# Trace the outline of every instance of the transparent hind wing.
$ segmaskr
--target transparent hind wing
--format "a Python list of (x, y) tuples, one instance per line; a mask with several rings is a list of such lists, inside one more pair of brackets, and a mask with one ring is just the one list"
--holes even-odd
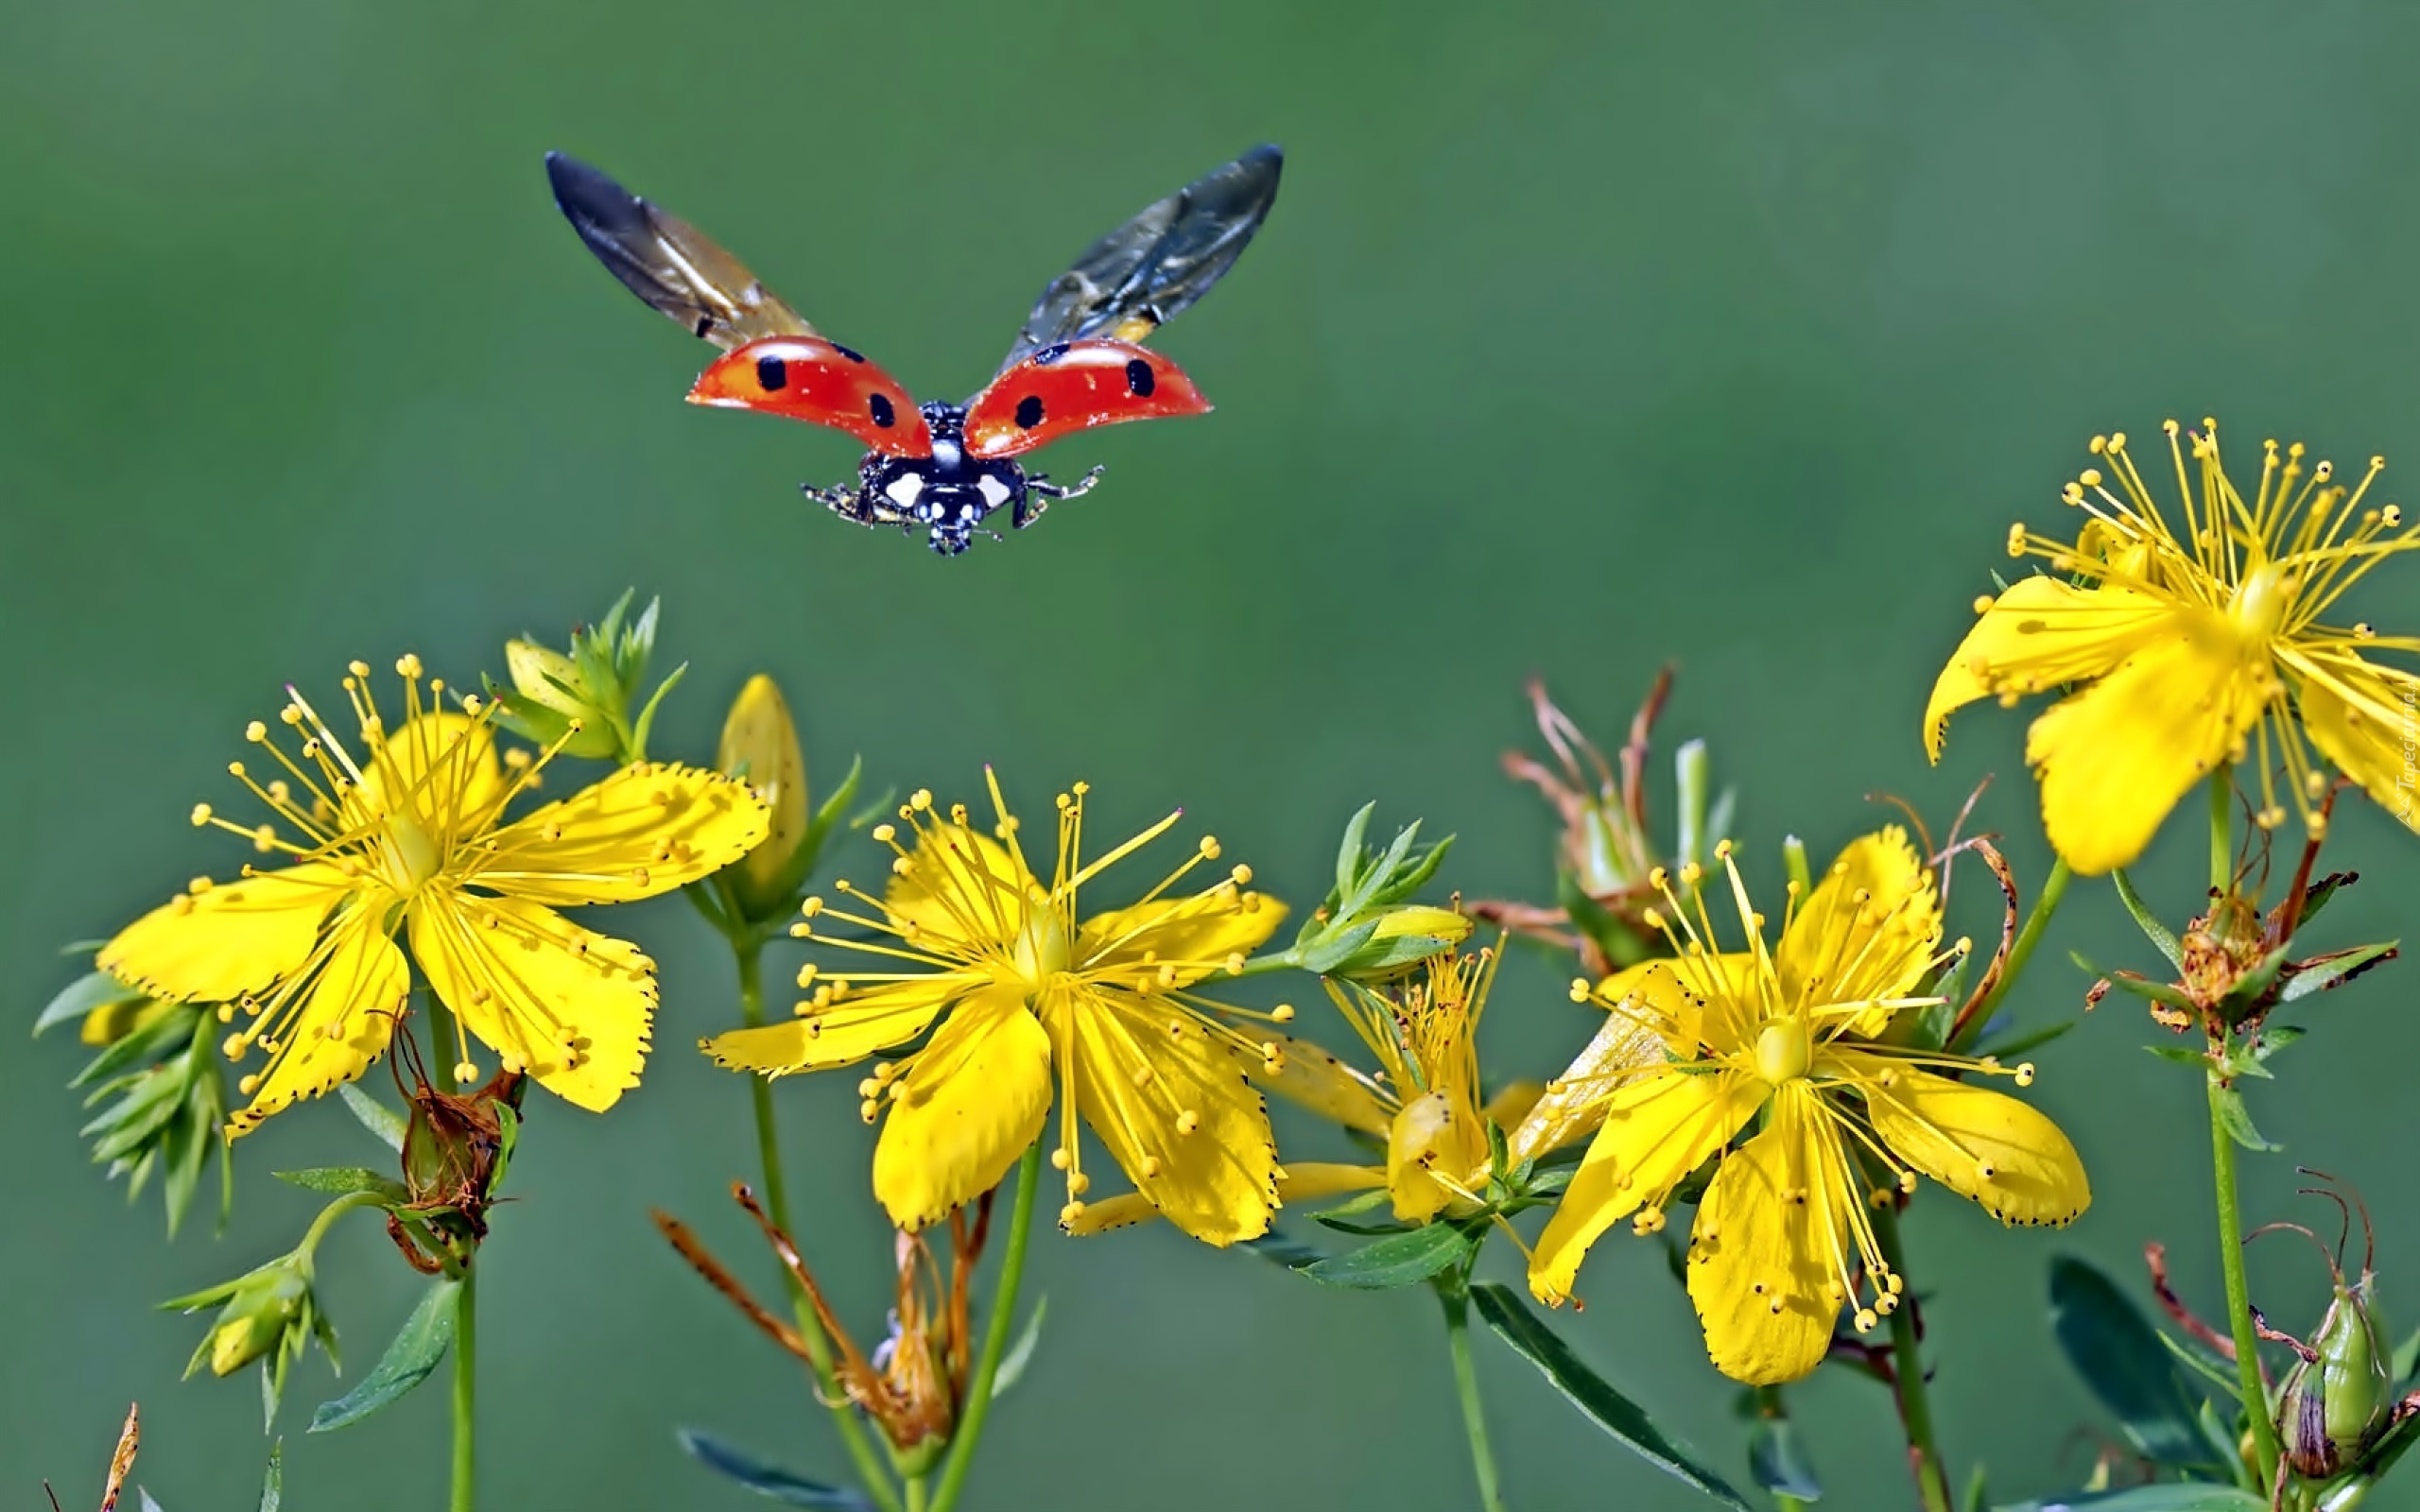
[(698, 336), (727, 351), (768, 336), (814, 336), (815, 328), (758, 281), (746, 266), (696, 228), (631, 193), (602, 171), (557, 151), (544, 160), (558, 207), (595, 256), (639, 298)]
[(1004, 373), (1048, 346), (1098, 336), (1136, 343), (1197, 301), (1223, 277), (1254, 235), (1274, 201), (1284, 160), (1278, 147), (1263, 144), (1150, 205), (1089, 248), (1069, 269), (1046, 284), (999, 369)]

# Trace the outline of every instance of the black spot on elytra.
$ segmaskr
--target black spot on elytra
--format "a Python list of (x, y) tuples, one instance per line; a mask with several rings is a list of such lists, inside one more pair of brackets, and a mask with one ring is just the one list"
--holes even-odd
[(1031, 429), (1040, 423), (1044, 415), (1044, 405), (1039, 396), (1028, 394), (1020, 400), (1014, 412), (1014, 422), (1022, 429)]
[(756, 372), (760, 387), (769, 393), (779, 391), (787, 385), (786, 364), (783, 358), (776, 356), (763, 356), (756, 360)]
[(1133, 395), (1140, 398), (1148, 398), (1153, 393), (1156, 386), (1155, 374), (1148, 362), (1140, 358), (1128, 360), (1125, 366), (1125, 374), (1128, 387)]
[(866, 360), (861, 353), (834, 342), (832, 349), (850, 363), (862, 365)]
[(1054, 364), (1063, 358), (1069, 349), (1068, 343), (1059, 342), (1046, 347), (1036, 352), (1031, 360), (1037, 365), (1046, 366)]
[(869, 406), (871, 417), (877, 427), (887, 429), (894, 425), (895, 418), (893, 405), (884, 394), (874, 393), (869, 397)]

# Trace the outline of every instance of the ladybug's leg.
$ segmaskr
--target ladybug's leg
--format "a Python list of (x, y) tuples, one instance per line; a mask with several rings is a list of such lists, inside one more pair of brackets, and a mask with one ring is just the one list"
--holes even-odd
[(802, 490), (805, 497), (822, 505), (842, 517), (868, 526), (890, 523), (897, 517), (869, 503), (866, 493), (860, 489), (842, 487), (821, 488), (802, 484)]
[(1027, 479), (1027, 488), (1046, 500), (1056, 500), (1079, 497), (1090, 491), (1097, 484), (1105, 470), (1102, 466), (1097, 465), (1074, 485), (1064, 486), (1049, 483), (1044, 475), (1035, 474)]

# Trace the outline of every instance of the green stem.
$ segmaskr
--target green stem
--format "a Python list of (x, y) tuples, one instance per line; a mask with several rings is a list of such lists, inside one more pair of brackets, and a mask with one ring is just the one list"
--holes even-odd
[(356, 1192), (339, 1197), (326, 1206), (306, 1229), (296, 1248), (307, 1265), (318, 1246), (337, 1218), (347, 1211), (363, 1207), (382, 1205), (385, 1199), (377, 1193)]
[[(794, 1276), (787, 1283), (798, 1331), (807, 1350), (820, 1399), (828, 1404), (834, 1424), (864, 1486), (882, 1512), (904, 1512), (899, 1497), (853, 1404), (838, 1387), (832, 1349), (817, 1314)], [(785, 1233), (796, 1234), (791, 1225), (769, 1081), (761, 1075), (749, 1077), (767, 1210), (775, 1225)], [(728, 936), (736, 962), (741, 1016), (744, 1026), (753, 1028), (766, 1022), (762, 979), (762, 942), (739, 932)]]
[(2231, 823), (2233, 801), (2232, 767), (2222, 764), (2213, 772), (2209, 790), (2210, 811), (2210, 887), (2222, 895), (2230, 890), (2234, 880)]
[(1483, 1409), (1469, 1344), (1467, 1292), (1460, 1286), (1437, 1288), (1443, 1307), (1460, 1402), (1484, 1512), (1503, 1512), (1505, 1504), (1501, 1495), (1498, 1474), (1485, 1424)]
[(906, 1512), (927, 1512), (928, 1503), (928, 1483), (925, 1475), (918, 1475), (909, 1478), (906, 1483)]
[(2207, 1082), (2221, 1264), (2242, 1400), (2251, 1424), (2260, 1486), (2267, 1486), (2274, 1483), (2280, 1449), (2260, 1370), (2244, 1267), (2234, 1140), (2225, 1127), (2221, 1106), (2224, 1090), (2215, 1074)]
[[(1765, 1419), (1785, 1423), (1789, 1415), (1780, 1386), (1764, 1384), (1754, 1389), (1759, 1416)], [(1810, 1503), (1786, 1491), (1773, 1490), (1776, 1512), (1805, 1512)], [(1802, 888), (1801, 896), (1805, 896), (1806, 889)]]
[(1949, 1048), (1956, 1052), (1982, 1032), (2001, 1002), (2020, 976), (2063, 899), (2072, 876), (2066, 860), (2058, 857), (2045, 879), (2034, 904), (2013, 945), (1998, 982), (1972, 1014)]
[(994, 1289), (984, 1341), (967, 1393), (963, 1418), (953, 1439), (931, 1505), (931, 1512), (948, 1512), (959, 1496), (988, 1417), (996, 1375), (1009, 1342), (1040, 1179), (1041, 1143), (1038, 1140), (1026, 1153), (1018, 1167), (1018, 1186), (1008, 1232), (1008, 1245)]
[(1874, 1228), (1884, 1262), (1904, 1283), (1899, 1304), (1890, 1314), (1894, 1381), (1911, 1463), (1925, 1512), (1952, 1512), (1945, 1468), (1936, 1441), (1916, 1325), (1913, 1285), (1908, 1284), (1895, 1203), (1886, 1202), (1874, 1212)]
[(474, 1503), (475, 1470), (475, 1268), (465, 1268), (458, 1296), (453, 1348), (455, 1366), (452, 1392), (452, 1451), (450, 1512), (471, 1512)]

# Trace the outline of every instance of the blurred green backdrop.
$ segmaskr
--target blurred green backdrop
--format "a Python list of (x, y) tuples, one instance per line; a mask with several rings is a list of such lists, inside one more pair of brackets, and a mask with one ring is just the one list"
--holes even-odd
[[(2299, 433), (2327, 455), (2420, 457), (2411, 381), (2415, 10), (2388, 5), (1222, 5), (1219, 7), (362, 2), (1, 4), (0, 628), (18, 672), (0, 799), (13, 862), (0, 878), (0, 995), (27, 1016), (73, 970), (56, 955), (230, 853), (183, 821), (280, 686), (408, 649), (466, 679), (523, 628), (556, 636), (631, 583), (666, 596), (668, 655), (693, 663), (657, 745), (701, 754), (741, 678), (764, 667), (789, 690), (824, 781), (861, 750), (877, 781), (969, 793), (991, 759), (1029, 804), (1083, 775), (1114, 824), (1183, 804), (1283, 896), (1314, 896), (1341, 819), (1365, 798), (1462, 836), (1448, 877), (1473, 895), (1545, 892), (1548, 822), (1495, 764), (1528, 730), (1520, 682), (1537, 671), (1610, 742), (1659, 662), (1681, 665), (1668, 735), (1708, 734), (1762, 876), (1790, 830), (1828, 855), (1889, 788), (1945, 816), (1979, 775), (2029, 883), (2045, 864), (2013, 715), (1967, 714), (1939, 772), (1916, 743), (1921, 701), (2018, 512), (2048, 525), (2090, 432), (2218, 413), (2238, 443)], [(1035, 289), (1098, 231), (1257, 139), (1290, 154), (1275, 216), (1226, 287), (1164, 335), (1219, 412), (1066, 444), (1046, 466), (1109, 465), (1105, 487), (1022, 537), (949, 563), (803, 506), (793, 485), (849, 473), (844, 438), (678, 403), (704, 354), (595, 267), (547, 201), (540, 153), (582, 153), (723, 238), (815, 319), (928, 395), (959, 394), (987, 375)], [(743, 1089), (687, 1048), (730, 1017), (728, 961), (673, 901), (618, 919), (662, 960), (666, 994), (647, 1087), (603, 1121), (542, 1106), (484, 1270), (485, 1501), (495, 1507), (747, 1506), (680, 1454), (671, 1428), (704, 1423), (809, 1469), (841, 1464), (798, 1378), (654, 1238), (649, 1204), (685, 1213), (769, 1292), (773, 1274), (720, 1194), (752, 1164)], [(1080, 1244), (1045, 1235), (1030, 1286), (1055, 1299), (1039, 1365), (994, 1421), (974, 1503), (987, 1508), (1464, 1507), (1472, 1499), (1432, 1307), (1420, 1295), (1327, 1295), (1258, 1261), (1145, 1230)], [(175, 1383), (199, 1325), (147, 1308), (284, 1248), (310, 1206), (265, 1173), (375, 1154), (337, 1108), (306, 1109), (248, 1143), (233, 1225), (163, 1246), (155, 1203), (129, 1211), (74, 1139), (73, 1045), (18, 1040), (0, 1059), (7, 1171), (0, 1503), (88, 1504), (126, 1400), (147, 1409), (141, 1479), (175, 1512), (251, 1504), (262, 1446), (251, 1382)], [(2108, 1430), (2054, 1357), (2043, 1314), (2045, 1263), (2073, 1247), (2135, 1277), (2145, 1239), (2170, 1240), (2191, 1296), (2215, 1296), (2199, 1090), (2137, 1049), (2156, 1031), (2117, 1002), (2046, 1054), (2039, 1092), (2092, 1161), (2098, 1204), (2071, 1233), (2012, 1232), (1937, 1194), (1911, 1218), (1949, 1452), (2013, 1496), (2074, 1479)], [(2293, 1158), (2341, 1172), (2379, 1206), (2386, 1296), (2420, 1297), (2409, 1070), (2420, 1050), (2406, 967), (2330, 999), (2256, 1113), (2290, 1155), (2252, 1163), (2250, 1214), (2289, 1216)], [(1729, 1400), (1652, 1248), (1609, 1239), (1565, 1327), (1612, 1377), (1737, 1469)], [(867, 1149), (845, 1075), (779, 1089), (810, 1250), (869, 1332), (885, 1301)], [(1693, 1499), (1606, 1443), (1490, 1340), (1481, 1361), (1517, 1506), (1689, 1508)], [(289, 1439), (289, 1504), (372, 1512), (436, 1503), (443, 1422), (435, 1392), (337, 1436)], [(1888, 1403), (1845, 1379), (1797, 1394), (1840, 1506), (1905, 1504)], [(367, 1223), (337, 1238), (322, 1268), (357, 1371), (407, 1306), (412, 1281)], [(1539, 959), (1507, 976), (1489, 1027), (1498, 1074), (1550, 1072), (1587, 1027)], [(2364, 807), (2334, 857), (2368, 876), (2328, 926), (2339, 944), (2405, 926), (2420, 850)], [(2064, 951), (2146, 965), (2101, 885), (2079, 887), (2021, 1008), (2071, 1013), (2085, 983)], [(2317, 1263), (2285, 1246), (2254, 1255), (2256, 1294), (2281, 1322), (2316, 1315)], [(2173, 837), (2145, 875), (2178, 913), (2196, 896), (2193, 841)], [(2420, 591), (2408, 571), (2381, 585), (2369, 617), (2411, 625)], [(296, 1378), (288, 1430), (333, 1389), (316, 1358)]]

